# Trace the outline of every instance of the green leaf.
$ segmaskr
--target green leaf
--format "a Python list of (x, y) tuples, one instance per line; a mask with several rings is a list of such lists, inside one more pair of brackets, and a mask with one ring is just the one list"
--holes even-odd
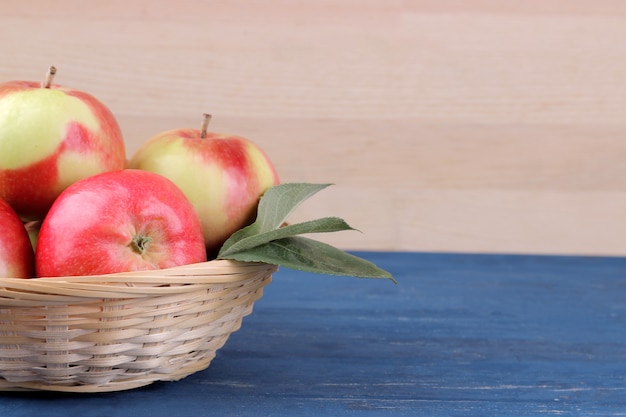
[(378, 267), (371, 262), (343, 251), (327, 244), (308, 238), (298, 236), (278, 239), (261, 245), (234, 253), (223, 258), (246, 262), (263, 262), (286, 267), (292, 269), (315, 273), (370, 278), (388, 278), (396, 282), (390, 273)]
[(229, 248), (237, 242), (246, 238), (277, 229), (283, 224), (291, 213), (304, 201), (316, 193), (330, 185), (331, 184), (288, 183), (284, 183), (269, 188), (261, 198), (258, 206), (256, 219), (254, 223), (235, 232), (227, 239), (220, 249), (220, 253), (227, 252)]
[(257, 211), (257, 217), (254, 223), (232, 234), (221, 248), (217, 257), (221, 259), (229, 259), (247, 262), (264, 262), (293, 269), (324, 274), (374, 278), (388, 278), (395, 282), (390, 273), (379, 268), (372, 263), (327, 244), (299, 236), (303, 234), (332, 232), (347, 230), (355, 230), (342, 219), (335, 217), (329, 217), (283, 226), (289, 215), (304, 201), (331, 184), (286, 183), (269, 188), (260, 200)]
[(229, 255), (268, 243), (274, 240), (303, 234), (314, 233), (324, 233), (349, 230), (356, 230), (347, 224), (343, 219), (335, 217), (327, 217), (315, 220), (294, 224), (242, 238), (233, 242), (227, 247), (222, 248), (218, 256), (222, 258)]

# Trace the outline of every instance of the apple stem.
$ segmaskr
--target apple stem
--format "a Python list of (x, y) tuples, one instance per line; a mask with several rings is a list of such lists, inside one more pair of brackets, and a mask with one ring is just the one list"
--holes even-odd
[(200, 136), (202, 139), (206, 138), (208, 126), (212, 116), (208, 113), (204, 113), (203, 116), (203, 120), (201, 128)]
[(130, 245), (132, 250), (137, 253), (141, 255), (143, 255), (152, 240), (152, 238), (148, 236), (137, 235), (133, 237)]
[(55, 66), (50, 66), (46, 75), (46, 77), (44, 81), (41, 86), (43, 88), (50, 88), (51, 85), (57, 70)]

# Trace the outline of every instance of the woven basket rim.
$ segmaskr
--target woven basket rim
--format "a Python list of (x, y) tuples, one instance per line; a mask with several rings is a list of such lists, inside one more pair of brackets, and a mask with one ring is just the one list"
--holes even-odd
[(244, 262), (232, 260), (217, 259), (214, 260), (162, 269), (145, 270), (106, 274), (49, 277), (15, 278), (0, 277), (0, 284), (13, 284), (23, 282), (45, 282), (50, 285), (69, 283), (109, 283), (107, 284), (134, 282), (153, 282), (176, 277), (184, 277), (193, 281), (200, 277), (206, 277), (207, 269), (212, 269), (216, 271), (211, 275), (215, 282), (234, 282), (242, 279), (241, 275), (248, 273), (252, 270), (276, 268), (275, 265), (259, 262)]
[(109, 298), (139, 298), (184, 293), (194, 291), (201, 287), (208, 287), (223, 284), (231, 284), (244, 281), (260, 272), (271, 274), (279, 268), (275, 265), (257, 262), (244, 262), (228, 260), (213, 260), (205, 262), (185, 265), (166, 269), (139, 271), (100, 275), (33, 278), (28, 279), (18, 278), (0, 278), (0, 308), (14, 306), (24, 303), (71, 303), (80, 300)]

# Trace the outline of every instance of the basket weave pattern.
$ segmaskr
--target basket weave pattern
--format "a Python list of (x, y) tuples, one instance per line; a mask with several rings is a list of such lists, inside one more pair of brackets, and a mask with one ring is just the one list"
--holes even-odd
[(217, 350), (223, 346), (231, 333), (239, 329), (243, 317), (251, 313), (254, 302), (262, 296), (263, 287), (268, 284), (277, 267), (272, 265), (218, 260), (175, 268), (98, 276), (25, 279), (0, 278), (0, 390), (18, 390), (27, 389), (78, 392), (98, 392), (122, 390), (144, 386), (156, 381), (177, 380), (208, 367)]

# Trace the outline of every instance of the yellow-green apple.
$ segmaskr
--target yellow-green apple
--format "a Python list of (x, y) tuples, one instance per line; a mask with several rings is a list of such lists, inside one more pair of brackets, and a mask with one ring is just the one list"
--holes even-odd
[(41, 225), (35, 252), (36, 274), (40, 277), (50, 277), (103, 274), (141, 270), (159, 269), (207, 261), (200, 221), (190, 202), (178, 187), (165, 177), (146, 171), (128, 169), (99, 174), (77, 181), (62, 192), (53, 204)]
[(23, 220), (42, 219), (54, 200), (62, 190), (79, 179), (103, 172), (125, 168), (125, 149), (121, 130), (111, 111), (100, 101), (88, 93), (51, 83), (56, 70), (52, 66), (44, 83), (28, 81), (11, 81), (0, 84), (0, 197), (6, 200)]
[(0, 277), (27, 278), (33, 277), (34, 273), (34, 255), (28, 234), (22, 222), (19, 217), (11, 207), (4, 201), (0, 199)]
[(265, 153), (254, 142), (239, 136), (206, 131), (210, 116), (205, 114), (201, 129), (185, 128), (171, 130), (158, 134), (145, 142), (130, 159), (129, 167), (156, 172), (172, 180), (187, 196), (194, 206), (202, 222), (204, 237), (209, 258), (214, 257), (223, 243), (232, 233), (254, 221), (257, 206), (261, 195), (270, 187), (279, 183), (279, 178), (273, 165)]

